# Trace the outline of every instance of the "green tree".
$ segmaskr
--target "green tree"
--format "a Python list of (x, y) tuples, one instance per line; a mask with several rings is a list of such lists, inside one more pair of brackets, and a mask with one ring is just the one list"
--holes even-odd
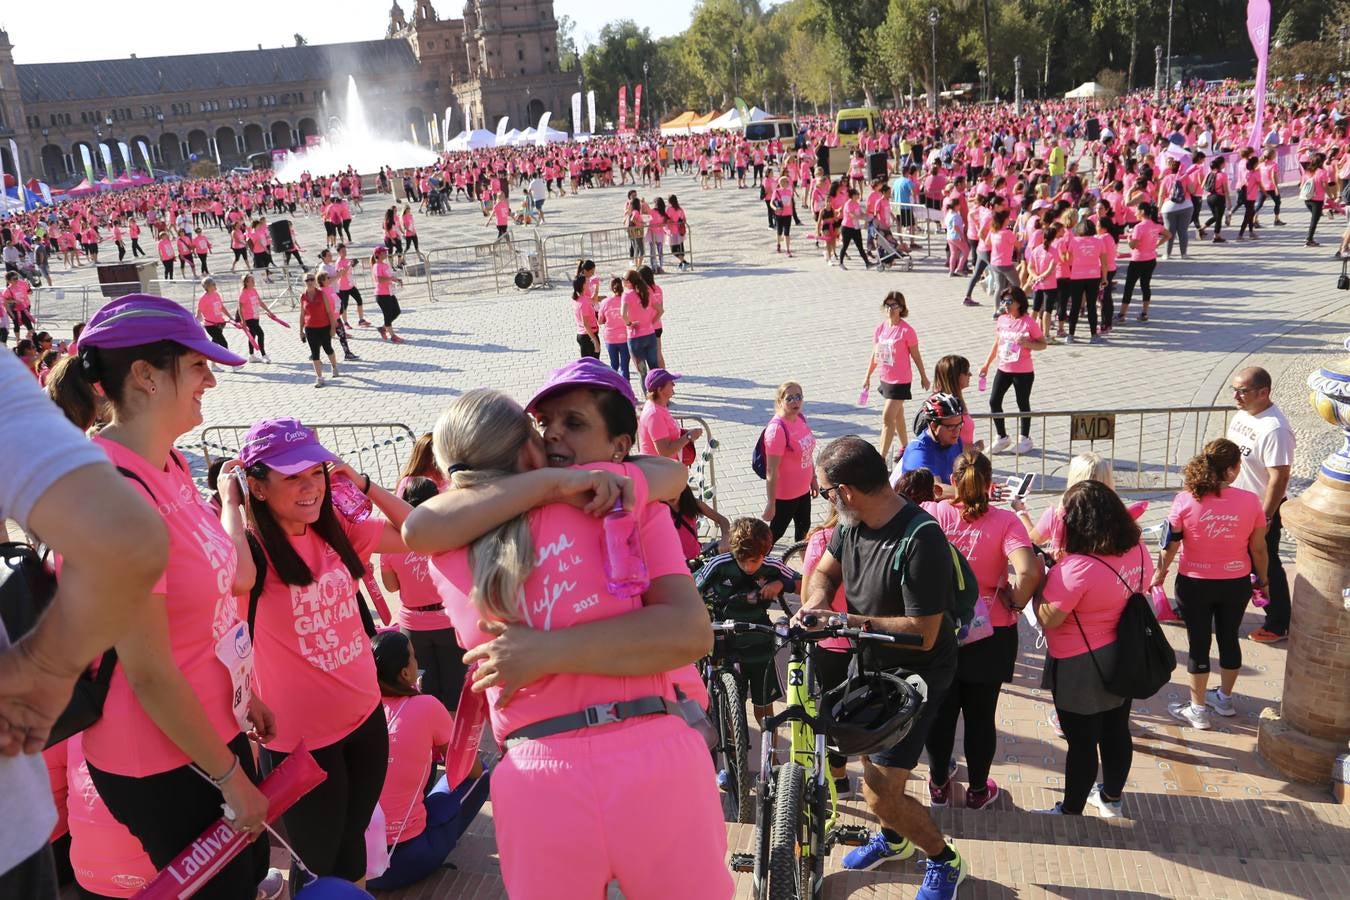
[(575, 35), (576, 21), (567, 15), (563, 15), (558, 18), (558, 36), (557, 40), (559, 67), (561, 71), (574, 71), (579, 64), (580, 56)]
[(625, 19), (606, 24), (601, 30), (596, 42), (587, 48), (581, 59), (586, 89), (596, 91), (597, 111), (607, 110), (612, 112), (600, 114), (602, 118), (613, 114), (617, 109), (618, 88), (622, 85), (628, 85), (631, 99), (631, 88), (643, 80), (642, 63), (655, 59), (657, 45), (646, 28), (640, 28), (631, 20)]
[(703, 101), (712, 107), (727, 108), (738, 90), (755, 83), (756, 71), (765, 62), (758, 56), (762, 46), (752, 38), (755, 27), (763, 16), (757, 0), (699, 0), (694, 9), (689, 29), (684, 32), (683, 51), (684, 61), (700, 89)]

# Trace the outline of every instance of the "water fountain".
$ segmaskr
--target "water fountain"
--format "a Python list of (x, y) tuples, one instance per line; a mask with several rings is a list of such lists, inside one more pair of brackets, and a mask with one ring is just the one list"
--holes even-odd
[(363, 104), (354, 77), (349, 75), (347, 83), (345, 118), (339, 120), (335, 115), (327, 120), (328, 133), (320, 144), (308, 148), (302, 153), (288, 155), (276, 169), (276, 177), (283, 181), (296, 181), (305, 170), (316, 176), (345, 170), (350, 166), (363, 175), (375, 173), (387, 165), (399, 169), (431, 165), (439, 158), (433, 150), (408, 142), (384, 139), (374, 134), (366, 118)]

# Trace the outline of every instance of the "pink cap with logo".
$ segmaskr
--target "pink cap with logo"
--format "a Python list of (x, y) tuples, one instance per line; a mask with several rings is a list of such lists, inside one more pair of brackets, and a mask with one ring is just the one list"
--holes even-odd
[(250, 428), (239, 451), (239, 459), (247, 469), (260, 463), (284, 475), (295, 475), (321, 463), (340, 462), (339, 458), (321, 445), (314, 431), (293, 418), (273, 418), (259, 421)]

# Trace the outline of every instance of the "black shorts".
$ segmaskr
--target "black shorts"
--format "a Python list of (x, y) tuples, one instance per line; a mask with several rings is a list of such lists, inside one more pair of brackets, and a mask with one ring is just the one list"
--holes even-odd
[(336, 236), (337, 227), (335, 223), (329, 222), (325, 222), (324, 225), (325, 235), (331, 237)]
[(879, 384), (878, 392), (884, 399), (891, 400), (912, 400), (911, 383), (890, 383), (883, 380)]
[(778, 678), (771, 658), (754, 657), (741, 661), (741, 672), (747, 686), (751, 701), (756, 706), (766, 706), (782, 698), (782, 693), (778, 683)]
[(786, 215), (780, 214), (775, 214), (775, 226), (777, 235), (782, 236), (790, 236), (790, 232), (792, 224), (792, 217), (790, 213)]

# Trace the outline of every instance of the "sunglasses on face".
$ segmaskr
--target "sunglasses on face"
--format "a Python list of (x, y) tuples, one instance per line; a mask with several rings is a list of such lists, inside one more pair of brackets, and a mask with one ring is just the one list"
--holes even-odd
[(828, 502), (833, 502), (834, 497), (841, 485), (833, 485), (828, 487), (821, 487), (818, 492), (820, 496)]
[(799, 393), (791, 393), (784, 396), (784, 402), (799, 402), (803, 400), (803, 394)]

